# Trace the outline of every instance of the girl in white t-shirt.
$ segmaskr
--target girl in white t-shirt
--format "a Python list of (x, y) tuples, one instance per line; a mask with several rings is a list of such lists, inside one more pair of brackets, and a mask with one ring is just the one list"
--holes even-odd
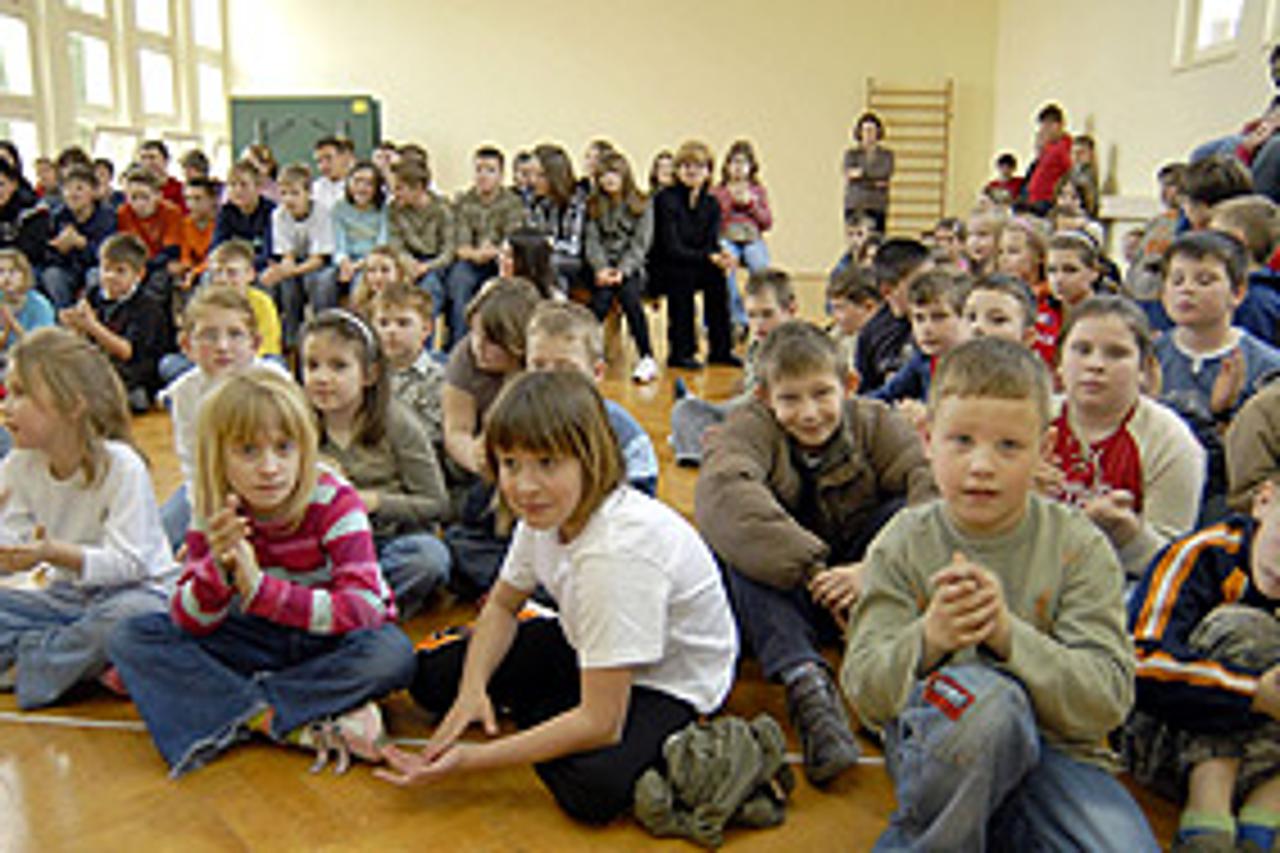
[(52, 704), (77, 683), (102, 676), (107, 667), (106, 638), (115, 623), (126, 617), (166, 607), (161, 586), (174, 569), (146, 465), (132, 445), (124, 388), (108, 360), (97, 348), (67, 330), (47, 327), (28, 334), (13, 350), (3, 410), (15, 447), (0, 468), (0, 577), (32, 570), (24, 589), (0, 585), (0, 688), (16, 689), (19, 706), (26, 709)]
[[(661, 761), (665, 738), (720, 705), (730, 689), (737, 650), (736, 630), (714, 559), (695, 530), (669, 507), (625, 485), (625, 468), (601, 400), (590, 379), (575, 372), (526, 373), (507, 387), (492, 407), (484, 435), (486, 463), (496, 476), (502, 507), (519, 518), (503, 568), (466, 642), (424, 642), (411, 692), (426, 709), (446, 715), (427, 748), (417, 755), (389, 747), (384, 753), (391, 767), (378, 775), (397, 784), (436, 781), (463, 772), (531, 763), (563, 809), (575, 818), (592, 823), (608, 822), (630, 807), (635, 780), (647, 769)], [(496, 735), (495, 708), (509, 709), (520, 733), (479, 743), (458, 740), (471, 723), (481, 723), (489, 736)], [(558, 616), (529, 615), (524, 602), (541, 585), (558, 606)]]

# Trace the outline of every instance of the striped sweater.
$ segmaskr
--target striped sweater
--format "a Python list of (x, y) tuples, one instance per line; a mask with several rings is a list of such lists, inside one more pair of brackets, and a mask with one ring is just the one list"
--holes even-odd
[(300, 524), (294, 529), (254, 521), (250, 541), (262, 570), (261, 580), (248, 600), (240, 600), (235, 587), (211, 556), (201, 520), (196, 520), (187, 536), (187, 561), (171, 602), (171, 614), (176, 624), (195, 634), (207, 634), (217, 629), (234, 605), (250, 615), (316, 634), (341, 634), (357, 629), (378, 627), (395, 619), (395, 606), (378, 564), (367, 515), (354, 489), (326, 472), (321, 474)]
[(1274, 614), (1280, 601), (1267, 599), (1250, 580), (1251, 543), (1258, 525), (1246, 516), (1231, 516), (1222, 523), (1195, 532), (1171, 543), (1153, 562), (1129, 601), (1129, 621), (1137, 652), (1137, 707), (1181, 727), (1199, 731), (1234, 731), (1256, 722), (1250, 709), (1260, 673), (1203, 658), (1191, 649), (1190, 638), (1199, 623), (1216, 607), (1223, 604), (1251, 606)]

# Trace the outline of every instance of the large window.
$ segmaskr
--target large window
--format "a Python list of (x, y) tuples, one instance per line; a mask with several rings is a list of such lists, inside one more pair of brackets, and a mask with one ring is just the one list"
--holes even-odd
[(153, 136), (174, 141), (181, 149), (201, 144), (210, 153), (225, 147), (229, 132), (226, 99), (226, 0), (3, 0), (0, 4), (0, 136), (15, 141), (27, 161), (40, 154), (50, 155), (70, 144), (81, 144), (123, 166), (133, 157), (139, 140)]
[(1237, 49), (1241, 19), (1244, 11), (1244, 0), (1182, 0), (1179, 10), (1177, 60), (1180, 65), (1190, 65), (1231, 55)]

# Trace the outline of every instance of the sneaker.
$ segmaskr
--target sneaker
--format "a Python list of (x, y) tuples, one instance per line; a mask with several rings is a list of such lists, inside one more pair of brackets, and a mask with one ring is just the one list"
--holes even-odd
[(826, 669), (816, 665), (808, 668), (787, 685), (787, 706), (790, 719), (798, 732), (802, 743), (805, 775), (814, 786), (823, 786), (857, 763), (860, 751), (852, 732), (843, 701)]
[(1235, 835), (1229, 831), (1207, 830), (1190, 832), (1179, 831), (1169, 849), (1173, 853), (1236, 853), (1237, 847)]
[(632, 374), (632, 380), (638, 383), (643, 384), (651, 383), (657, 379), (658, 375), (658, 365), (652, 356), (644, 356), (636, 365)]
[(680, 377), (676, 377), (673, 384), (673, 397), (676, 401), (682, 399), (690, 395), (688, 386), (684, 379)]
[(381, 749), (387, 742), (381, 713), (377, 703), (370, 701), (356, 709), (338, 717), (318, 720), (307, 725), (300, 734), (299, 745), (312, 748), (316, 753), (316, 758), (309, 771), (317, 774), (327, 766), (331, 757), (335, 759), (334, 774), (340, 775), (348, 771), (351, 755), (376, 764), (381, 761)]
[(6, 669), (0, 671), (0, 692), (12, 692), (16, 689), (17, 671), (16, 663), (11, 665)]

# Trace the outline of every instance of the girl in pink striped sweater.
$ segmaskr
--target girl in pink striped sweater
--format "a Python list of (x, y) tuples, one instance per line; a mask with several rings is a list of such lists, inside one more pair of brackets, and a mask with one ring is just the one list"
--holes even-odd
[(374, 698), (407, 685), (413, 674), (412, 648), (395, 624), (395, 609), (377, 562), (368, 518), (355, 489), (317, 466), (318, 437), (310, 407), (294, 382), (274, 371), (252, 369), (226, 379), (204, 403), (199, 417), (194, 519), (186, 541), (186, 563), (167, 614), (151, 614), (120, 624), (110, 640), (109, 652), (174, 777), (198, 767), (250, 733), (318, 750), (322, 761), (333, 749), (343, 770), (350, 752), (373, 760), (383, 728)]

